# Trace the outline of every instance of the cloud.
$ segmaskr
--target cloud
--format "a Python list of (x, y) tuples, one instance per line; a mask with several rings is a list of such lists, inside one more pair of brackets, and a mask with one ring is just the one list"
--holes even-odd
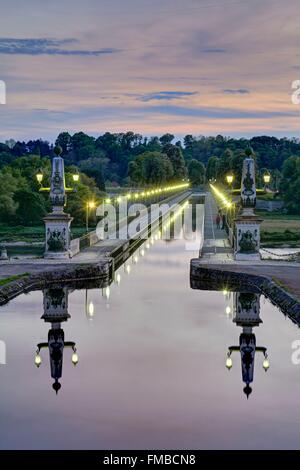
[(212, 54), (219, 53), (224, 54), (222, 53), (227, 53), (227, 50), (223, 48), (202, 48), (204, 49), (200, 49), (200, 52), (207, 54)]
[(227, 94), (249, 94), (250, 92), (250, 90), (241, 88), (239, 89), (224, 89), (223, 92)]
[(162, 91), (160, 92), (147, 94), (138, 97), (138, 100), (145, 102), (148, 102), (154, 100), (167, 100), (167, 101), (184, 98), (185, 97), (192, 96), (197, 94), (197, 92), (192, 92), (172, 91)]
[(296, 115), (292, 112), (276, 111), (240, 110), (232, 108), (210, 107), (193, 108), (181, 106), (167, 105), (163, 105), (161, 106), (153, 106), (145, 108), (139, 108), (140, 112), (166, 115), (203, 118), (222, 119), (269, 119), (281, 117), (291, 117)]
[(15, 55), (30, 55), (34, 56), (43, 55), (56, 55), (89, 56), (98, 56), (108, 54), (112, 54), (120, 51), (119, 49), (111, 48), (104, 48), (96, 50), (85, 50), (68, 48), (64, 47), (69, 44), (73, 44), (79, 42), (73, 38), (60, 39), (40, 38), (0, 38), (0, 54)]

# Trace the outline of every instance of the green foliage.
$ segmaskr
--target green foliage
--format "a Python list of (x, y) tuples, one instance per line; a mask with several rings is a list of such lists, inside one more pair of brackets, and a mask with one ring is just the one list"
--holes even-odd
[(28, 190), (17, 190), (14, 195), (14, 200), (17, 204), (17, 208), (15, 214), (15, 219), (18, 224), (33, 225), (40, 223), (42, 219), (47, 213), (45, 199), (38, 193), (33, 192)]
[(178, 146), (170, 144), (166, 144), (163, 149), (171, 163), (173, 168), (173, 178), (175, 181), (179, 181), (185, 178), (187, 174), (187, 170), (186, 167), (185, 162), (181, 148)]
[(159, 140), (162, 146), (170, 145), (172, 141), (175, 138), (174, 135), (170, 134), (171, 133), (167, 133), (165, 134), (159, 138)]
[(203, 184), (205, 181), (205, 168), (204, 164), (194, 159), (192, 159), (189, 164), (188, 167), (188, 173), (189, 179), (192, 185), (195, 186)]
[(29, 276), (29, 273), (23, 273), (23, 274), (11, 276), (3, 279), (0, 279), (0, 287), (2, 287), (14, 281), (19, 280), (25, 278)]
[[(282, 190), (287, 209), (291, 213), (299, 213), (300, 202), (299, 165), (291, 158), (295, 159), (294, 155), (300, 155), (300, 140), (264, 136), (236, 139), (220, 136), (196, 137), (189, 134), (184, 137), (183, 142), (177, 141), (174, 146), (174, 135), (167, 133), (161, 136), (145, 137), (131, 131), (123, 133), (105, 133), (96, 138), (80, 131), (72, 135), (67, 132), (61, 132), (54, 143), (62, 148), (62, 155), (65, 160), (68, 186), (73, 186), (73, 182), (67, 174), (77, 168), (82, 174), (88, 175), (88, 179), (81, 178), (78, 195), (68, 195), (68, 210), (75, 212), (75, 223), (82, 223), (84, 216), (84, 202), (78, 198), (98, 198), (105, 189), (105, 181), (111, 187), (156, 184), (167, 182), (176, 182), (186, 178), (188, 166), (190, 174), (200, 172), (195, 165), (195, 161), (206, 166), (206, 180), (217, 179), (219, 184), (225, 184), (226, 175), (230, 170), (234, 175), (234, 188), (239, 188), (243, 161), (247, 155), (254, 155), (257, 163), (257, 181), (259, 186), (263, 187), (262, 175), (264, 170), (271, 173), (271, 188)], [(35, 206), (37, 214), (42, 214), (43, 208), (49, 210), (47, 195), (31, 198), (27, 192), (28, 204), (32, 208), (30, 217), (23, 214), (20, 197), (15, 194), (19, 191), (38, 193), (39, 188), (35, 176), (40, 167), (44, 174), (43, 186), (49, 186), (51, 167), (51, 158), (54, 154), (53, 145), (40, 139), (26, 142), (9, 140), (0, 144), (0, 220), (16, 224), (21, 222), (25, 224), (34, 223), (33, 211)], [(191, 178), (199, 181), (200, 176)], [(282, 168), (284, 172), (283, 180), (281, 176)]]
[[(39, 193), (39, 186), (36, 180), (36, 173), (40, 168), (44, 174), (43, 185), (49, 187), (50, 183), (51, 167), (50, 159), (41, 157), (36, 155), (30, 155), (17, 158), (12, 161), (10, 165), (4, 166), (0, 171), (0, 222), (15, 225), (27, 226), (40, 224), (43, 225), (42, 218), (50, 209), (48, 193)], [(69, 210), (74, 218), (74, 223), (79, 225), (84, 223), (85, 217), (84, 202), (91, 199), (97, 200), (102, 194), (95, 180), (81, 172), (77, 193), (68, 195), (67, 200), (67, 210)], [(73, 188), (72, 172), (73, 174), (77, 167), (66, 167), (66, 185)], [(86, 170), (92, 174), (90, 170), (94, 163), (88, 160), (86, 163)], [(96, 166), (96, 176), (100, 184), (102, 175), (100, 166), (98, 174)]]
[(217, 179), (221, 182), (225, 182), (226, 175), (232, 168), (232, 162), (233, 154), (232, 150), (228, 148), (224, 152), (219, 160), (217, 168)]
[(13, 176), (11, 169), (6, 166), (0, 173), (0, 220), (7, 222), (11, 220), (14, 216), (16, 212), (18, 206), (14, 199), (14, 194), (18, 189), (20, 187), (26, 188), (26, 180), (20, 176), (19, 177)]
[(214, 180), (217, 178), (218, 174), (218, 169), (219, 161), (218, 157), (213, 156), (209, 158), (206, 169), (206, 177), (208, 181), (210, 180)]
[(300, 232), (298, 231), (292, 231), (288, 230), (282, 231), (270, 231), (262, 230), (261, 233), (261, 242), (264, 244), (268, 244), (274, 246), (278, 245), (279, 246), (283, 244), (285, 245), (294, 246), (298, 246), (300, 241)]
[(295, 214), (300, 214), (300, 157), (296, 156), (292, 156), (286, 160), (283, 166), (282, 179), (281, 183), (280, 188), (283, 193), (286, 208), (290, 213)]
[(162, 184), (171, 181), (174, 175), (173, 168), (172, 164), (170, 160), (166, 155), (159, 152), (145, 152), (137, 157), (135, 160), (130, 163), (129, 168), (129, 175), (133, 182), (137, 184), (143, 185), (152, 184)]
[(100, 158), (88, 158), (90, 159), (83, 160), (79, 163), (79, 167), (82, 172), (91, 177), (94, 178), (97, 185), (100, 190), (105, 191), (105, 184), (103, 174), (102, 166), (102, 162)]
[[(86, 209), (88, 201), (94, 201), (96, 205), (104, 197), (104, 193), (100, 191), (96, 184), (95, 180), (82, 173), (80, 175), (80, 180), (77, 186), (77, 191), (72, 193), (68, 193), (67, 199), (66, 212), (71, 214), (74, 219), (73, 224), (74, 226), (83, 225), (85, 222), (86, 213)], [(96, 222), (95, 213), (95, 209), (90, 214), (91, 225)], [(70, 181), (70, 185), (72, 184)]]

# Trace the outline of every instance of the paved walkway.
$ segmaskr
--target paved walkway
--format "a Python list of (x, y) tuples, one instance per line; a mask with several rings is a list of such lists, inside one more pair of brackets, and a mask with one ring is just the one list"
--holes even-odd
[(217, 227), (216, 223), (216, 219), (218, 212), (218, 208), (214, 198), (210, 192), (207, 192), (205, 200), (205, 208), (204, 231), (204, 242), (202, 252), (202, 257), (206, 259), (211, 257), (215, 260), (222, 260), (227, 261), (233, 258), (232, 254), (232, 250), (229, 243), (228, 236), (225, 230)]

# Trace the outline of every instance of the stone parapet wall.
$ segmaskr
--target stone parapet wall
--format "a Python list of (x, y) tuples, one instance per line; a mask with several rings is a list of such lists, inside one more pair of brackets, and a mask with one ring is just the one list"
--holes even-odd
[(286, 315), (296, 324), (300, 325), (300, 302), (290, 293), (280, 286), (270, 277), (231, 271), (226, 269), (222, 270), (200, 264), (198, 259), (192, 259), (190, 266), (190, 284), (192, 289), (211, 290), (221, 290), (226, 289), (230, 291), (247, 291), (260, 293), (264, 295)]
[(77, 264), (65, 266), (62, 268), (58, 268), (48, 269), (42, 272), (28, 275), (11, 282), (4, 286), (0, 287), (0, 305), (4, 305), (11, 300), (21, 294), (36, 290), (42, 289), (58, 283), (65, 285), (71, 283), (80, 285), (84, 281), (89, 281), (97, 279), (102, 281), (107, 284), (112, 275), (113, 269), (113, 258), (107, 258), (98, 263), (86, 264)]

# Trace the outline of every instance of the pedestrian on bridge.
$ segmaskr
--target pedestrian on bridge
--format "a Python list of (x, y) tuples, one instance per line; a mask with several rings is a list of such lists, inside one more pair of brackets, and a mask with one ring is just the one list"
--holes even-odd
[(219, 212), (216, 217), (216, 223), (217, 229), (220, 229), (220, 224), (221, 220)]
[(225, 230), (226, 228), (227, 223), (226, 220), (226, 216), (224, 213), (222, 216), (222, 229)]

